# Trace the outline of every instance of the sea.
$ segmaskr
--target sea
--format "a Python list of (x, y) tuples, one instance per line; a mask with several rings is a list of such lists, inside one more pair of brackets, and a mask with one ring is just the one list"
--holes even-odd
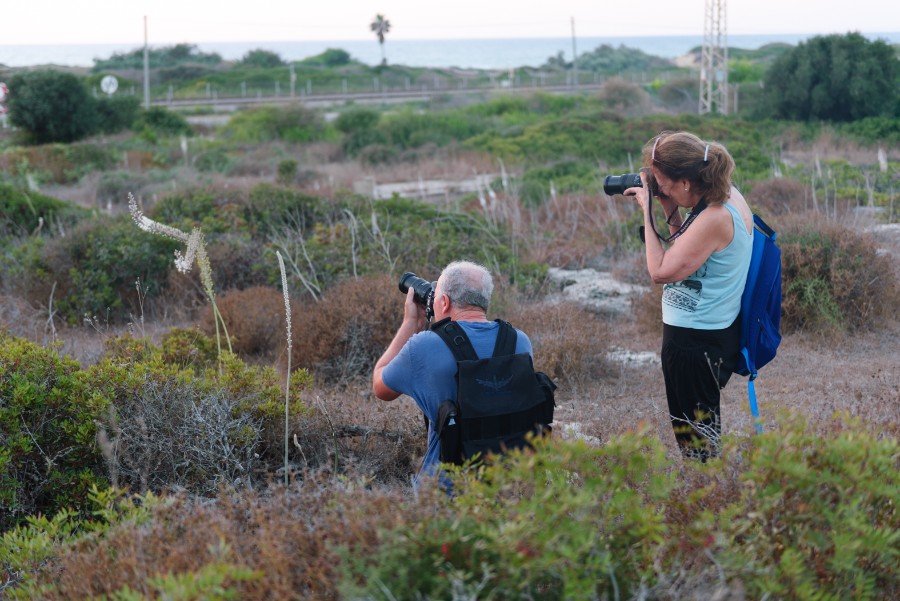
[[(561, 52), (568, 61), (573, 53), (573, 38), (444, 39), (430, 40), (392, 40), (388, 38), (383, 47), (388, 63), (417, 67), (450, 67), (484, 69), (506, 69), (529, 66), (539, 67)], [(381, 63), (381, 49), (374, 37), (370, 40), (231, 42), (207, 42), (195, 44), (200, 52), (217, 53), (225, 60), (238, 60), (250, 50), (263, 49), (275, 52), (287, 61), (295, 61), (319, 54), (329, 48), (340, 48), (350, 53), (353, 58), (369, 65)], [(127, 53), (142, 47), (142, 42), (113, 44), (25, 45), (0, 45), (0, 65), (11, 67), (54, 65), (77, 67), (92, 67), (95, 59), (105, 59), (116, 53)], [(575, 52), (580, 55), (604, 44), (639, 49), (650, 55), (673, 59), (686, 54), (703, 43), (703, 36), (601, 37), (579, 37), (575, 39)], [(743, 34), (728, 36), (728, 47), (752, 50), (773, 43), (798, 44), (818, 34)], [(864, 33), (867, 38), (874, 40), (880, 39), (892, 44), (900, 44), (900, 32)], [(167, 44), (154, 45), (150, 48), (171, 46)]]

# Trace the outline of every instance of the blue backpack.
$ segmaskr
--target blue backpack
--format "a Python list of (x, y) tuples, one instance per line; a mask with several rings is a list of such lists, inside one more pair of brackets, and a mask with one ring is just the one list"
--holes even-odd
[(748, 393), (751, 411), (757, 433), (762, 433), (762, 427), (755, 392), (754, 382), (760, 369), (774, 358), (781, 339), (780, 330), (782, 295), (781, 251), (776, 242), (776, 232), (758, 216), (754, 215), (754, 234), (751, 260), (741, 304), (742, 327), (740, 356), (734, 372), (748, 377)]

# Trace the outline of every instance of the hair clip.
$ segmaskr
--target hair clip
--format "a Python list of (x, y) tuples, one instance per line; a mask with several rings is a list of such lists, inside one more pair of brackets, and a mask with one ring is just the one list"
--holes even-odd
[(706, 144), (703, 161), (705, 162), (703, 163), (708, 163), (708, 156), (710, 144)]
[(660, 138), (660, 136), (657, 136), (654, 142), (654, 144), (652, 148), (651, 157), (651, 161), (655, 161), (655, 154), (656, 148)]

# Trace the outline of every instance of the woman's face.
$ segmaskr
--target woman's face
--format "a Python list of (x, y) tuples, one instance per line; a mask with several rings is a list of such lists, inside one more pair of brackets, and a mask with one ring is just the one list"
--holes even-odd
[(692, 191), (688, 180), (672, 180), (659, 170), (657, 167), (653, 166), (651, 170), (657, 185), (657, 196), (663, 200), (669, 200), (675, 203), (678, 207), (690, 208), (696, 205), (699, 199)]

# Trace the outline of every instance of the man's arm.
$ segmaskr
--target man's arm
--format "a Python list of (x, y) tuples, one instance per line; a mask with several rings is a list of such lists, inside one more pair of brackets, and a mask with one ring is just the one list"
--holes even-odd
[(425, 314), (424, 306), (415, 303), (414, 298), (415, 293), (414, 289), (410, 288), (404, 305), (404, 320), (387, 349), (375, 365), (373, 376), (373, 391), (376, 397), (385, 401), (395, 400), (400, 394), (385, 385), (382, 375), (385, 368), (399, 353), (412, 336), (424, 328)]

